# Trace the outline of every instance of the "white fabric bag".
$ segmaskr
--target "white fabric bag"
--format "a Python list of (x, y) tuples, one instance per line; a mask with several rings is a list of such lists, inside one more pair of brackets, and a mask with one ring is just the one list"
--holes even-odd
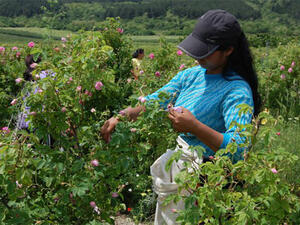
[[(174, 201), (166, 206), (161, 205), (168, 195), (175, 193), (177, 193), (178, 185), (174, 182), (175, 177), (184, 167), (184, 162), (187, 161), (191, 162), (194, 169), (198, 169), (198, 164), (202, 163), (202, 159), (199, 159), (197, 153), (192, 151), (188, 149), (189, 145), (180, 137), (178, 137), (177, 140), (178, 145), (174, 151), (169, 149), (154, 162), (150, 169), (151, 174), (153, 181), (153, 189), (158, 195), (156, 208), (155, 219), (155, 225), (160, 225), (164, 224), (171, 225), (178, 224), (175, 222), (178, 215), (172, 211), (176, 210), (180, 210), (184, 209), (184, 202), (182, 201), (177, 202), (175, 205)], [(174, 161), (173, 162), (169, 171), (166, 171), (165, 168), (166, 164), (172, 155), (180, 149), (184, 152), (178, 162)], [(188, 192), (182, 194), (188, 195)]]

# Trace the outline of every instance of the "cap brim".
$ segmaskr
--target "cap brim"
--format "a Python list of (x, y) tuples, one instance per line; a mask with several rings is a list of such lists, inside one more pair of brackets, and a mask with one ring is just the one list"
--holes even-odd
[(191, 34), (181, 42), (177, 47), (188, 55), (196, 59), (202, 59), (208, 56), (214, 52), (215, 51), (216, 51), (219, 46), (220, 45), (214, 45), (205, 43), (196, 38)]

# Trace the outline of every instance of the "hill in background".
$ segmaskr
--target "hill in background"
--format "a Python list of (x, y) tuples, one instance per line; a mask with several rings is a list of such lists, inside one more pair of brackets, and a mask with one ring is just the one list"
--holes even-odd
[(58, 29), (67, 29), (73, 31), (77, 31), (81, 29), (90, 30), (99, 28), (106, 17), (121, 17), (125, 30), (128, 34), (141, 35), (161, 34), (168, 35), (185, 35), (191, 32), (196, 19), (205, 12), (210, 9), (214, 9), (218, 8), (227, 10), (233, 14), (240, 20), (244, 30), (248, 33), (269, 33), (289, 35), (299, 35), (300, 7), (300, 0), (194, 0), (92, 0), (4, 0), (0, 0), (0, 27), (46, 27)]

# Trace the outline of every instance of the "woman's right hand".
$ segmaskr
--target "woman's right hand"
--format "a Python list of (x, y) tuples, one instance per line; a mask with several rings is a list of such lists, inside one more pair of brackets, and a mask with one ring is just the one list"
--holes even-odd
[(111, 139), (111, 135), (113, 132), (116, 126), (119, 121), (118, 118), (112, 117), (110, 119), (105, 122), (100, 131), (101, 132), (101, 136), (102, 136), (106, 143), (109, 143)]

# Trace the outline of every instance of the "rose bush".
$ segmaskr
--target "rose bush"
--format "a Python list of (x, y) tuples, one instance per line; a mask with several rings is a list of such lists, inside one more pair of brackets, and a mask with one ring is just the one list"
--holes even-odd
[[(167, 116), (167, 111), (161, 109), (159, 100), (148, 104), (143, 97), (161, 87), (179, 71), (196, 64), (162, 39), (160, 47), (144, 60), (141, 75), (138, 81), (133, 81), (131, 71), (131, 42), (123, 33), (121, 25), (114, 19), (108, 19), (101, 31), (85, 32), (69, 37), (64, 37), (61, 43), (54, 46), (35, 43), (29, 43), (18, 49), (1, 48), (0, 87), (0, 113), (1, 117), (0, 144), (0, 222), (6, 224), (113, 224), (115, 215), (119, 212), (130, 212), (138, 222), (154, 214), (155, 196), (151, 189), (150, 165), (164, 152), (175, 147), (177, 133), (173, 131)], [(178, 220), (184, 224), (196, 224), (202, 221), (218, 224), (220, 217), (222, 223), (240, 223), (297, 222), (299, 207), (295, 193), (300, 185), (284, 178), (291, 173), (296, 157), (290, 154), (282, 146), (271, 144), (282, 137), (273, 126), (275, 121), (280, 122), (282, 117), (273, 118), (264, 111), (260, 116), (260, 122), (264, 121), (264, 125), (260, 126), (256, 123), (244, 132), (248, 139), (252, 138), (252, 146), (244, 162), (232, 164), (228, 158), (221, 156), (226, 151), (234, 151), (234, 144), (227, 149), (220, 152), (218, 157), (213, 159), (211, 163), (200, 165), (202, 169), (191, 174), (184, 171), (177, 181), (185, 189), (193, 191), (189, 197), (183, 197), (186, 202), (186, 210), (179, 212)], [(261, 89), (265, 105), (274, 115), (295, 116), (297, 112), (299, 56), (294, 43), (284, 48), (280, 46), (272, 51), (272, 57), (277, 59), (271, 62), (269, 56), (256, 63), (261, 82)], [(102, 125), (111, 115), (116, 115), (129, 104), (133, 106), (143, 104), (147, 110), (133, 123), (122, 115), (110, 142), (106, 144), (101, 138), (99, 132)], [(24, 59), (27, 54), (42, 58), (41, 63), (35, 64), (33, 75), (35, 82), (25, 82), (21, 77), (25, 70)], [(26, 107), (30, 107), (27, 120), (30, 122), (27, 130), (15, 130), (15, 124), (18, 113)], [(201, 188), (198, 180), (204, 173), (208, 175), (208, 179)], [(177, 200), (183, 196), (178, 195), (168, 200)], [(284, 71), (285, 79), (279, 78)], [(286, 67), (280, 71), (280, 66)]]

